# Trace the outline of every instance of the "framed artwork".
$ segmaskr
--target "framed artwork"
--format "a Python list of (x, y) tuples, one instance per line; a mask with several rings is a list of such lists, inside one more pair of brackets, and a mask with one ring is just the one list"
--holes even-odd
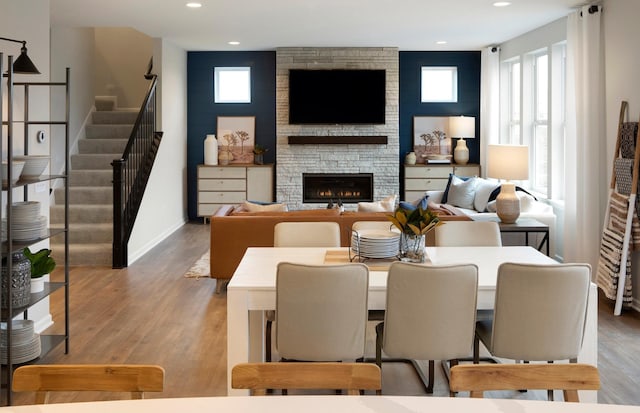
[(219, 159), (222, 164), (228, 163), (249, 164), (253, 163), (254, 157), (253, 151), (255, 144), (255, 116), (217, 116), (217, 131), (219, 151)]
[(425, 163), (426, 157), (430, 155), (442, 159), (450, 159), (452, 152), (452, 148), (451, 139), (449, 135), (449, 117), (419, 116), (414, 116), (413, 121), (413, 136), (414, 150), (418, 163)]

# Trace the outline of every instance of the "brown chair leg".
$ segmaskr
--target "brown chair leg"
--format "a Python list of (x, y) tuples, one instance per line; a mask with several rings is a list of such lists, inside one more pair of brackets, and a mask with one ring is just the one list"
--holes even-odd
[(265, 336), (265, 361), (267, 362), (271, 362), (272, 360), (272, 323), (271, 319), (266, 321)]

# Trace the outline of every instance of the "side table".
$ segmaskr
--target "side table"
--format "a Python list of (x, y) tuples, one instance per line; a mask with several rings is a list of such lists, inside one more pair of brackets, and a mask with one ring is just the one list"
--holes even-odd
[(494, 216), (485, 217), (483, 216), (472, 216), (471, 219), (478, 221), (493, 221), (498, 223), (500, 228), (500, 233), (524, 233), (525, 237), (525, 245), (529, 245), (529, 233), (543, 233), (543, 237), (537, 248), (540, 252), (544, 246), (548, 257), (550, 252), (549, 247), (549, 226), (533, 218), (523, 218), (521, 217), (514, 223), (509, 224), (501, 222), (499, 218)]

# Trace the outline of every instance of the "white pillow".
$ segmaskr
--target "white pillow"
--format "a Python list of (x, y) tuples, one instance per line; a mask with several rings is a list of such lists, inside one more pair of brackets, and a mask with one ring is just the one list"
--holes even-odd
[(265, 204), (264, 205), (245, 201), (243, 203), (243, 208), (249, 212), (284, 212), (288, 211), (287, 205), (283, 203)]
[(359, 202), (357, 212), (392, 212), (395, 210), (395, 206), (397, 195), (391, 195), (379, 201), (373, 202)]
[(533, 208), (535, 204), (536, 201), (535, 201), (534, 197), (522, 191), (516, 191), (516, 194), (520, 200), (520, 209), (521, 213), (524, 212), (530, 212)]
[(479, 212), (485, 212), (486, 210), (488, 201), (491, 194), (500, 184), (499, 182), (495, 181), (490, 181), (482, 178), (478, 178), (475, 191), (474, 204), (474, 209)]
[(447, 201), (448, 204), (458, 207), (468, 209), (474, 209), (474, 202), (477, 179), (475, 176), (465, 181), (456, 176), (452, 176), (451, 184), (449, 190)]

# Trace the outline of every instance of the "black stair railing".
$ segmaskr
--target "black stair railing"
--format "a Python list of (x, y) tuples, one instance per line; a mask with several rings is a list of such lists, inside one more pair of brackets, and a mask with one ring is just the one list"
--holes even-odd
[(125, 149), (121, 158), (113, 160), (113, 260), (112, 264), (113, 268), (123, 268), (128, 266), (128, 243), (158, 149), (162, 138), (162, 132), (156, 131), (156, 93), (157, 75), (151, 73), (152, 65), (152, 60), (144, 77), (151, 82)]

